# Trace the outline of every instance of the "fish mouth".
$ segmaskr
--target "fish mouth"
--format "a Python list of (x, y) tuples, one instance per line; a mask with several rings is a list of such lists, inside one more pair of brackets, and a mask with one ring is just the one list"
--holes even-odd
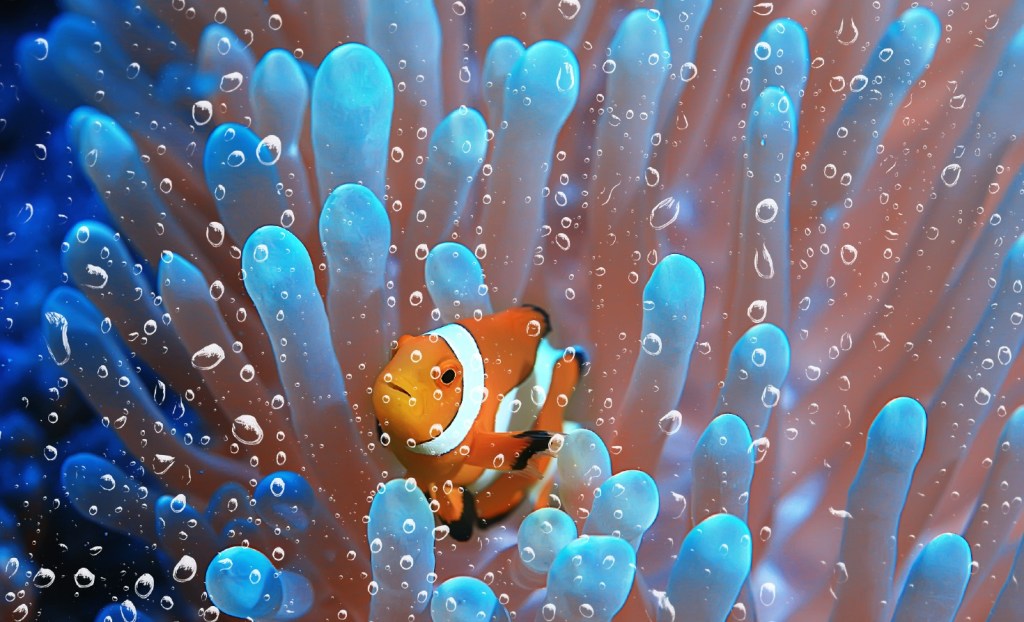
[(408, 396), (408, 397), (412, 397), (410, 393), (405, 389), (399, 385), (393, 382), (387, 381), (383, 383), (389, 387), (395, 390)]

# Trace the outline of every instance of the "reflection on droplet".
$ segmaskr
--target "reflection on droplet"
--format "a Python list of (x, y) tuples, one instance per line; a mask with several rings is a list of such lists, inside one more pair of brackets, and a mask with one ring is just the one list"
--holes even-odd
[(172, 576), (175, 581), (181, 583), (187, 582), (194, 578), (197, 572), (197, 563), (194, 558), (186, 554), (177, 562), (172, 571)]
[(567, 92), (573, 89), (575, 85), (575, 69), (571, 63), (564, 62), (560, 68), (556, 77), (556, 87), (559, 92)]
[(961, 165), (955, 163), (945, 166), (940, 174), (940, 178), (947, 187), (954, 187), (958, 182), (962, 169)]
[(36, 588), (43, 589), (50, 586), (55, 582), (55, 572), (47, 568), (43, 567), (36, 572), (33, 578), (33, 584)]
[(143, 575), (139, 576), (135, 583), (134, 590), (139, 597), (145, 599), (151, 595), (155, 586), (154, 576), (148, 573), (144, 573)]
[(641, 344), (645, 353), (652, 356), (656, 356), (660, 354), (663, 346), (661, 337), (654, 333), (648, 333), (643, 339)]
[(765, 224), (773, 222), (778, 214), (779, 208), (777, 202), (771, 198), (765, 198), (758, 203), (755, 208), (755, 217), (760, 223)]
[(767, 301), (762, 299), (751, 302), (747, 309), (747, 315), (751, 322), (758, 324), (764, 321), (767, 315)]
[(204, 371), (211, 370), (218, 366), (225, 358), (225, 353), (222, 347), (218, 344), (212, 343), (195, 352), (192, 356), (191, 361), (192, 366), (196, 369)]
[(95, 574), (88, 569), (83, 567), (77, 570), (74, 576), (74, 581), (77, 587), (84, 589), (92, 586), (95, 582)]
[(193, 121), (196, 125), (201, 126), (205, 125), (211, 121), (213, 116), (213, 106), (211, 102), (207, 100), (201, 100), (194, 103), (192, 107), (192, 115)]
[(219, 85), (220, 90), (225, 93), (230, 93), (239, 89), (244, 81), (244, 78), (241, 72), (232, 72), (222, 76)]
[(45, 60), (48, 56), (49, 50), (49, 46), (48, 42), (45, 38), (39, 37), (34, 40), (31, 53), (33, 57), (40, 61)]
[(45, 312), (44, 317), (50, 329), (45, 332), (47, 349), (53, 361), (59, 366), (66, 364), (69, 360), (71, 355), (68, 334), (68, 322), (65, 316), (56, 312)]
[(662, 230), (674, 223), (678, 218), (680, 210), (679, 202), (673, 197), (669, 197), (659, 202), (650, 212), (649, 221), (652, 228), (656, 230)]
[(581, 5), (580, 0), (559, 0), (557, 7), (562, 17), (568, 20), (573, 20), (579, 13), (581, 9)]
[(660, 418), (659, 423), (659, 427), (664, 434), (668, 435), (672, 435), (676, 433), (680, 430), (682, 423), (682, 414), (677, 410), (672, 410)]
[(276, 164), (281, 157), (282, 149), (282, 143), (279, 137), (271, 134), (262, 139), (258, 144), (256, 148), (256, 154), (258, 161), (262, 164), (269, 166)]
[(245, 445), (258, 445), (264, 439), (264, 432), (254, 416), (248, 414), (244, 414), (237, 417), (232, 424), (232, 434), (237, 441)]

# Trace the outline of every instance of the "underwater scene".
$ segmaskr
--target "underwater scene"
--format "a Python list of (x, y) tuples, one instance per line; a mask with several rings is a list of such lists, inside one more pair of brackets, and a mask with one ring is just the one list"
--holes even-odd
[(1012, 622), (1024, 619), (1024, 152), (1024, 1), (593, 0), (7, 0), (0, 7), (0, 617), (11, 621), (696, 622)]

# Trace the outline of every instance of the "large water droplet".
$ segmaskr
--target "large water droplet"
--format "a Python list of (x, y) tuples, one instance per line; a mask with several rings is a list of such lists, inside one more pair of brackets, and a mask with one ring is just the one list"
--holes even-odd
[(264, 435), (263, 430), (254, 416), (248, 414), (244, 414), (237, 417), (232, 424), (232, 433), (235, 439), (239, 442), (246, 445), (256, 445), (263, 441)]
[(679, 202), (673, 197), (669, 197), (659, 202), (651, 211), (649, 218), (650, 226), (656, 230), (662, 230), (674, 223), (679, 216), (680, 208)]
[(222, 347), (216, 343), (212, 343), (195, 352), (192, 356), (191, 361), (193, 367), (199, 370), (211, 370), (218, 366), (225, 358), (225, 353)]
[(201, 100), (194, 103), (192, 107), (192, 115), (193, 121), (196, 125), (201, 126), (205, 125), (211, 121), (213, 116), (213, 106), (211, 102), (207, 100)]
[(148, 573), (144, 573), (135, 582), (134, 590), (139, 597), (145, 599), (151, 595), (155, 586), (154, 576)]
[(186, 554), (177, 562), (172, 571), (172, 576), (175, 581), (181, 583), (187, 582), (194, 578), (197, 572), (197, 563), (194, 558)]
[(667, 435), (672, 435), (676, 433), (680, 430), (682, 423), (682, 414), (677, 410), (672, 410), (660, 418), (659, 425), (661, 431)]
[(91, 587), (95, 581), (95, 574), (88, 569), (83, 567), (77, 570), (74, 576), (74, 581), (77, 587), (84, 589)]
[(559, 0), (557, 7), (562, 17), (568, 20), (573, 20), (579, 13), (581, 9), (581, 5), (580, 0)]
[(44, 567), (39, 569), (35, 574), (33, 578), (33, 583), (36, 588), (43, 589), (49, 587), (54, 583), (56, 577), (54, 571)]
[(48, 325), (48, 330), (45, 331), (46, 343), (47, 349), (53, 361), (59, 366), (66, 364), (69, 360), (71, 355), (68, 337), (68, 322), (65, 316), (56, 312), (46, 312), (44, 315)]
[(241, 72), (232, 72), (222, 76), (219, 85), (220, 90), (225, 93), (230, 93), (239, 89), (244, 81), (244, 78)]

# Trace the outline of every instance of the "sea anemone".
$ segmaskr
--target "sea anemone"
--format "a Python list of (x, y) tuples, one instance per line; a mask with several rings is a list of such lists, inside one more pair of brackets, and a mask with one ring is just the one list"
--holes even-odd
[[(155, 545), (168, 562), (158, 576), (127, 566), (119, 576), (97, 577), (92, 570), (8, 565), (9, 605), (21, 620), (31, 615), (34, 590), (106, 590), (112, 603), (98, 619), (218, 618), (360, 620), (650, 619), (945, 620), (1012, 620), (1024, 594), (1018, 586), (1024, 416), (1017, 354), (1024, 336), (1024, 173), (1015, 177), (1024, 44), (1022, 4), (897, 9), (895, 3), (584, 2), (223, 2), (69, 2), (45, 35), (25, 38), (19, 52), (26, 82), (46, 99), (72, 110), (67, 127), (78, 161), (106, 206), (113, 226), (89, 220), (72, 227), (60, 251), (69, 283), (51, 292), (42, 312), (47, 351), (136, 460), (127, 470), (89, 452), (63, 456), (62, 481), (68, 501), (96, 522)], [(452, 540), (378, 434), (369, 388), (398, 336), (525, 303), (548, 309), (559, 344), (581, 344), (590, 356), (557, 457), (553, 493), (460, 543)]]

